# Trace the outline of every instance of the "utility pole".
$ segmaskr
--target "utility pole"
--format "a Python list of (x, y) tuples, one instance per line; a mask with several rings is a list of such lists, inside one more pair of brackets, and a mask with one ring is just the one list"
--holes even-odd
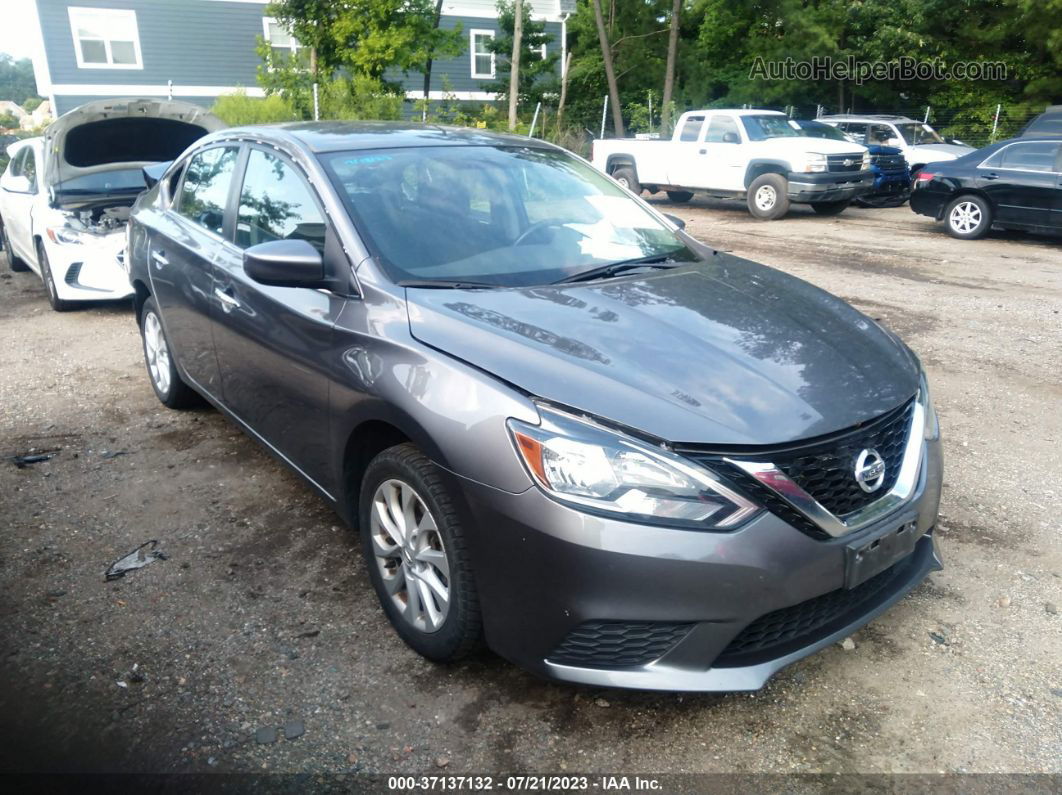
[(509, 107), (508, 126), (510, 131), (514, 131), (517, 123), (517, 112), (520, 57), (522, 46), (522, 32), (523, 0), (515, 0), (514, 7), (515, 17), (514, 22), (513, 49), (511, 59), (511, 66), (509, 96)]

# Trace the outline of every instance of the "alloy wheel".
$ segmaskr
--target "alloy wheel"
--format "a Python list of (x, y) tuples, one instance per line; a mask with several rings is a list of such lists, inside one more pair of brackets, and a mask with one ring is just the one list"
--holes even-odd
[(983, 219), (981, 208), (976, 203), (969, 201), (963, 201), (953, 207), (949, 216), (949, 222), (953, 230), (961, 234), (969, 234), (975, 231), (980, 225)]
[(775, 206), (777, 199), (777, 193), (774, 187), (770, 185), (762, 185), (756, 192), (754, 196), (754, 201), (758, 209), (762, 211), (770, 211)]
[(144, 320), (144, 348), (150, 374), (157, 389), (163, 395), (167, 395), (170, 387), (170, 360), (167, 343), (158, 317), (153, 312), (147, 314)]
[(437, 524), (423, 499), (409, 484), (397, 479), (388, 479), (377, 488), (372, 500), (369, 528), (374, 555), (386, 592), (408, 624), (422, 632), (431, 633), (440, 629), (445, 621), (450, 608), (450, 573), (449, 562)]

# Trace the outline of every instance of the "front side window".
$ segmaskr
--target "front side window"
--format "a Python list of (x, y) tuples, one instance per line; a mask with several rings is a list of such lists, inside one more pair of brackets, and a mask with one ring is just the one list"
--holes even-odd
[(237, 213), (236, 230), (236, 244), (244, 249), (261, 243), (284, 239), (299, 239), (308, 241), (323, 253), (325, 237), (325, 220), (314, 199), (310, 187), (294, 169), (278, 157), (258, 149), (252, 149), (249, 155)]
[(704, 120), (705, 116), (689, 116), (684, 123), (680, 133), (680, 141), (687, 142), (694, 142), (698, 141), (700, 133)]
[(845, 133), (850, 141), (861, 144), (865, 144), (869, 125), (865, 123), (849, 122), (844, 125)]
[(23, 161), (21, 165), (21, 175), (27, 178), (29, 182), (29, 191), (36, 192), (37, 182), (36, 161), (35, 154), (31, 148), (26, 148)]
[(493, 31), (481, 30), (470, 30), (471, 78), (490, 79), (495, 78), (495, 54), (489, 50), (489, 45), (493, 40), (495, 35)]
[(785, 115), (768, 115), (748, 115), (740, 117), (750, 141), (760, 141), (774, 138), (787, 137), (799, 137), (800, 133), (791, 124)]
[(223, 235), (224, 215), (239, 150), (237, 146), (211, 148), (196, 154), (189, 161), (177, 204), (177, 213), (216, 235)]
[(940, 144), (945, 143), (943, 139), (927, 124), (914, 122), (895, 124), (896, 129), (908, 145), (915, 146), (915, 145)]
[[(713, 143), (740, 143), (740, 138), (737, 125), (733, 118), (729, 116), (717, 116), (712, 116), (706, 136), (706, 142)], [(732, 137), (728, 139), (726, 134), (731, 134)]]
[(394, 282), (477, 282), (492, 286), (524, 286), (548, 284), (604, 265), (646, 258), (692, 262), (698, 258), (663, 222), (604, 175), (562, 151), (529, 146), (428, 146), (424, 147), (331, 153), (321, 158), (360, 235)]
[(68, 10), (78, 68), (142, 69), (142, 63), (137, 23), (136, 12), (128, 9), (106, 9), (79, 7), (70, 7)]
[(1011, 145), (1004, 148), (996, 153), (984, 163), (986, 167), (1028, 171), (1049, 172), (1056, 172), (1056, 158), (1058, 154), (1059, 144), (1047, 142), (1032, 142)]
[(11, 160), (8, 166), (7, 172), (10, 177), (24, 176), (24, 168), (25, 158), (30, 149), (26, 148), (17, 153)]

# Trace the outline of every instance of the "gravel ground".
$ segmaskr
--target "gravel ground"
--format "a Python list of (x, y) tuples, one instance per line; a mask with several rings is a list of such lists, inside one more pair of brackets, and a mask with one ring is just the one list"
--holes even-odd
[[(450, 668), (432, 665), (407, 650), (390, 631), (367, 580), (354, 536), (300, 481), (213, 411), (169, 412), (158, 403), (148, 385), (131, 311), (123, 304), (55, 314), (34, 274), (3, 272), (0, 285), (0, 454), (0, 569), (4, 735), (0, 747), (2, 770), (357, 773), (404, 772), (1062, 772), (1062, 556), (1060, 546), (1062, 490), (1062, 259), (1059, 240), (1000, 233), (980, 242), (959, 242), (905, 207), (820, 218), (798, 207), (784, 222), (755, 223), (738, 203), (698, 199), (685, 206), (660, 205), (688, 220), (690, 232), (707, 242), (794, 273), (844, 297), (903, 336), (922, 357), (930, 373), (945, 438), (946, 475), (939, 537), (947, 567), (854, 638), (855, 648), (832, 647), (781, 672), (758, 694), (692, 696), (605, 691), (545, 683), (490, 655)], [(153, 538), (166, 557), (111, 583), (102, 575), (112, 561)], [(55, 450), (52, 459), (18, 470), (10, 455)]]

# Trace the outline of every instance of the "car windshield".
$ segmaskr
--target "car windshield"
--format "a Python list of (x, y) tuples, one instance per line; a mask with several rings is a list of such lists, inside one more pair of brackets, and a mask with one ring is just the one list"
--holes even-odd
[(835, 127), (823, 123), (815, 122), (804, 122), (799, 124), (805, 136), (850, 142), (848, 138), (842, 131)]
[(912, 122), (907, 123), (897, 123), (895, 126), (908, 145), (941, 144), (945, 142), (930, 126), (922, 123)]
[(360, 234), (395, 282), (476, 283), (492, 286), (528, 286), (555, 282), (609, 264), (645, 259), (692, 261), (699, 259), (676, 234), (608, 178), (563, 151), (532, 146), (469, 146), (420, 147), (331, 153), (321, 157)]
[(740, 117), (751, 142), (781, 137), (800, 137), (801, 133), (796, 130), (784, 115), (768, 115), (748, 115)]
[(87, 194), (138, 193), (144, 190), (146, 185), (142, 168), (111, 170), (93, 173), (66, 180), (60, 187), (64, 193), (75, 194)]

